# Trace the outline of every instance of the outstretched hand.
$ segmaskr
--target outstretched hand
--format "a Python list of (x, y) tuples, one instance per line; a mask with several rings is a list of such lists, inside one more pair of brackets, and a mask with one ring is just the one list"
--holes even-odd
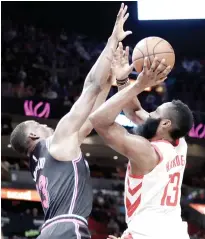
[(119, 11), (117, 17), (114, 28), (112, 34), (112, 36), (116, 38), (118, 42), (121, 41), (127, 36), (131, 34), (133, 33), (130, 31), (124, 31), (123, 26), (124, 28), (124, 23), (125, 23), (129, 16), (129, 13), (126, 13), (128, 8), (124, 3), (122, 3)]
[(112, 71), (113, 73), (116, 77), (117, 82), (119, 83), (123, 80), (127, 78), (128, 78), (129, 74), (132, 72), (133, 68), (133, 64), (130, 65), (129, 62), (129, 47), (127, 46), (124, 52), (123, 48), (123, 44), (120, 42), (118, 47), (114, 55), (114, 58), (112, 64)]
[(137, 79), (139, 83), (144, 87), (142, 88), (152, 87), (157, 85), (163, 82), (167, 77), (167, 76), (171, 71), (171, 66), (166, 66), (166, 62), (165, 59), (161, 60), (161, 62), (155, 57), (153, 62), (150, 68), (148, 68), (148, 58), (146, 57), (145, 56), (143, 70), (139, 75)]

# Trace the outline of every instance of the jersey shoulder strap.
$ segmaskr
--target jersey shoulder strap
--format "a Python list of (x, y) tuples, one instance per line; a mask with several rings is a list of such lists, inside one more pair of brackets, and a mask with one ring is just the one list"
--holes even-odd
[(176, 153), (175, 147), (169, 142), (164, 140), (158, 140), (156, 141), (152, 141), (151, 144), (152, 145), (159, 156), (160, 160), (160, 162), (164, 161), (168, 161), (173, 158), (175, 157)]

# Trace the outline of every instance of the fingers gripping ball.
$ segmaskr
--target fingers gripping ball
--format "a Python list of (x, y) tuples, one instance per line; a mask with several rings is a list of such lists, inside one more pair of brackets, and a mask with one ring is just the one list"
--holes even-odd
[(144, 58), (148, 56), (148, 67), (149, 69), (155, 57), (157, 57), (160, 63), (162, 59), (165, 59), (165, 67), (170, 65), (172, 69), (173, 68), (175, 61), (175, 54), (173, 49), (171, 45), (165, 40), (161, 38), (157, 37), (147, 37), (138, 42), (134, 49), (132, 57), (132, 60), (135, 68), (137, 72), (141, 72), (143, 68)]

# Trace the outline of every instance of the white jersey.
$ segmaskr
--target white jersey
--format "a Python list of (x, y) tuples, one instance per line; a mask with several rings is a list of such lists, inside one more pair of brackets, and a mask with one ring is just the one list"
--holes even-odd
[(152, 146), (154, 147), (160, 158), (159, 163), (151, 172), (143, 176), (130, 175), (130, 163), (128, 166), (125, 181), (125, 197), (126, 219), (128, 227), (124, 234), (131, 233), (133, 239), (174, 239), (172, 238), (181, 239), (185, 239), (189, 238), (187, 231), (187, 223), (182, 222), (181, 215), (180, 199), (181, 197), (181, 188), (184, 171), (186, 163), (187, 149), (187, 144), (184, 138), (181, 138), (177, 146), (175, 147), (167, 141), (162, 141), (162, 140), (151, 142)]

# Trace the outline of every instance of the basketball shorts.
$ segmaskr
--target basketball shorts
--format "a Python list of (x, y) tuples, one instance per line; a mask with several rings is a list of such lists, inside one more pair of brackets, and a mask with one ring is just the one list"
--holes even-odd
[(56, 220), (52, 220), (52, 222), (46, 223), (43, 226), (41, 230), (41, 233), (37, 239), (84, 239), (90, 239), (91, 237), (88, 229), (88, 225), (83, 221), (78, 219), (68, 218), (62, 219), (61, 217), (59, 220), (59, 218)]

